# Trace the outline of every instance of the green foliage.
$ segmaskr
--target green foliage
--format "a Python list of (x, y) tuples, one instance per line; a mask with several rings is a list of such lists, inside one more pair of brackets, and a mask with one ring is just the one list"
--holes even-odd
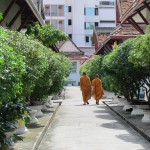
[(26, 104), (22, 102), (18, 103), (10, 103), (12, 102), (7, 103), (3, 102), (0, 106), (1, 110), (0, 108), (0, 141), (2, 150), (6, 150), (8, 146), (10, 146), (12, 142), (12, 137), (8, 138), (6, 137), (5, 132), (7, 132), (15, 130), (16, 126), (16, 123), (17, 119), (27, 120), (30, 117), (28, 116), (30, 115), (26, 115), (28, 111), (28, 114), (29, 114)]
[(146, 29), (146, 33), (149, 34), (150, 34), (150, 25), (148, 25)]
[[(14, 32), (9, 30), (3, 29), (1, 27), (1, 33), (2, 31), (5, 35), (5, 38), (2, 37), (2, 44), (3, 44), (7, 47), (9, 47), (15, 51), (14, 54), (10, 54), (10, 58), (14, 57), (18, 57), (16, 59), (16, 61), (21, 61), (23, 62), (18, 62), (18, 66), (13, 66), (15, 67), (15, 71), (12, 70), (12, 77), (14, 74), (14, 79), (10, 78), (10, 80), (8, 84), (8, 80), (6, 77), (6, 81), (9, 87), (11, 84), (11, 83), (14, 84), (14, 80), (21, 81), (17, 84), (21, 91), (19, 92), (25, 97), (29, 97), (31, 92), (33, 89), (38, 78), (42, 76), (44, 73), (48, 65), (48, 61), (45, 52), (48, 49), (38, 42), (34, 41), (29, 38), (18, 32)], [(12, 63), (13, 65), (17, 63), (15, 63), (11, 60), (10, 59), (11, 63), (7, 63), (10, 65)], [(8, 91), (8, 87), (6, 88), (5, 88), (7, 93), (9, 93)], [(10, 77), (10, 73), (7, 72), (8, 76), (9, 77)], [(3, 51), (4, 53), (3, 49), (6, 47), (2, 47), (2, 53)], [(3, 66), (5, 67), (8, 65), (6, 64)], [(15, 90), (13, 89), (11, 90), (15, 92)], [(13, 69), (11, 65), (10, 67), (12, 69)], [(9, 56), (8, 54), (5, 55)], [(2, 93), (6, 94), (3, 92), (2, 92)], [(12, 95), (11, 92), (10, 95)], [(6, 62), (6, 57), (5, 60)]]
[[(32, 98), (36, 99), (41, 99), (53, 93), (58, 93), (62, 90), (64, 83), (65, 78), (69, 75), (71, 66), (70, 60), (61, 54), (56, 54), (46, 47), (41, 44), (38, 40), (34, 40), (33, 37), (26, 36), (22, 33), (11, 31), (0, 27), (0, 142), (2, 146), (7, 148), (11, 141), (11, 139), (9, 139), (5, 136), (4, 132), (8, 130), (9, 128), (14, 126), (14, 122), (18, 119), (23, 119), (21, 120), (29, 121), (29, 116), (24, 115), (27, 110), (23, 102), (26, 99), (28, 102)], [(50, 40), (47, 46), (49, 46), (60, 40), (64, 39), (64, 34), (58, 35), (62, 33), (57, 31), (50, 34), (55, 34), (50, 36), (54, 38), (50, 43)], [(44, 28), (44, 34), (47, 33)], [(56, 37), (56, 33), (57, 34), (58, 40)]]
[(135, 66), (130, 62), (128, 60), (129, 55), (132, 50), (134, 50), (135, 46), (136, 39), (129, 39), (125, 41), (120, 45), (119, 45), (118, 49), (113, 51), (113, 52), (106, 56), (105, 57), (103, 63), (103, 68), (107, 75), (110, 75), (113, 80), (112, 85), (113, 83), (113, 91), (116, 92), (116, 90), (119, 94), (123, 94), (128, 100), (133, 100), (133, 97), (136, 95), (138, 99), (139, 95), (138, 96), (137, 93), (142, 85), (142, 80), (146, 78), (147, 77), (147, 73), (143, 68), (139, 66)]
[(101, 70), (102, 66), (102, 62), (103, 58), (102, 56), (95, 56), (94, 58), (87, 62), (87, 64), (85, 64), (81, 67), (80, 72), (81, 76), (83, 72), (86, 72), (92, 81), (94, 79), (96, 74), (100, 74), (98, 75), (102, 76), (102, 71)]
[(50, 52), (54, 55), (48, 59), (49, 61), (49, 66), (42, 77), (40, 77), (31, 95), (31, 99), (34, 100), (39, 100), (43, 99), (49, 95), (52, 94), (61, 92), (64, 86), (64, 82), (66, 78), (70, 73), (71, 67), (71, 63), (69, 59), (62, 54), (58, 54), (53, 52), (54, 53)]
[(0, 29), (0, 67), (0, 102), (5, 101), (11, 101), (16, 99), (22, 92), (22, 79), (23, 75), (25, 72), (25, 65), (23, 61), (23, 56), (19, 54), (17, 54), (16, 50), (8, 44), (8, 39), (10, 42), (11, 38), (10, 40), (7, 33), (6, 33), (7, 31), (1, 28)]
[[(63, 89), (64, 83), (65, 78), (69, 75), (71, 68), (71, 63), (69, 59), (68, 59), (63, 55), (59, 53), (60, 54), (53, 53), (49, 51), (45, 51), (46, 55), (47, 55), (48, 65), (48, 66), (43, 76), (40, 77), (36, 83), (33, 92), (32, 90), (31, 99), (34, 100), (38, 100), (42, 99), (47, 96), (53, 93), (58, 93)], [(41, 26), (37, 23), (35, 23), (34, 26), (29, 26), (26, 33), (32, 37), (33, 38), (37, 39), (41, 42), (47, 47), (51, 47), (59, 41), (62, 41), (67, 39), (68, 38), (63, 31), (56, 29), (53, 25), (49, 24), (42, 26)]]
[(29, 25), (27, 29), (27, 32), (26, 33), (32, 37), (36, 39), (37, 39), (42, 42), (42, 44), (46, 46), (46, 47), (50, 47), (60, 41), (63, 41), (67, 39), (68, 38), (64, 32), (60, 30), (58, 30), (55, 26), (51, 24), (47, 24), (43, 26), (39, 25), (39, 23), (35, 23), (33, 26)]
[(150, 34), (146, 34), (141, 36), (137, 38), (136, 37), (135, 47), (133, 51), (132, 50), (129, 57), (129, 61), (136, 65), (136, 66), (140, 66), (144, 67), (148, 69), (150, 69)]
[[(129, 59), (128, 57), (129, 62), (133, 63), (135, 67), (140, 67), (144, 70), (142, 72), (144, 77), (142, 78), (142, 82), (146, 84), (144, 85), (145, 84), (141, 85), (145, 88), (147, 99), (148, 97), (149, 104), (150, 102), (150, 32), (148, 32), (148, 33), (137, 38), (136, 39), (134, 45), (135, 45), (134, 48), (130, 53)], [(150, 27), (150, 26), (148, 26), (148, 30), (146, 31), (149, 31)], [(146, 85), (148, 86), (145, 86)]]
[(3, 18), (3, 16), (1, 12), (0, 13), (0, 22)]

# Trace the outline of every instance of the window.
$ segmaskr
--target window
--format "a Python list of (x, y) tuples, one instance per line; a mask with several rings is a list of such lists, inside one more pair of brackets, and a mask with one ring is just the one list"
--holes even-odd
[(63, 7), (64, 6), (60, 5), (59, 4), (58, 9), (63, 9)]
[(98, 8), (95, 8), (95, 16), (98, 16)]
[(65, 5), (51, 5), (50, 10), (50, 16), (64, 16), (64, 10), (65, 12), (64, 8), (65, 9), (64, 6)]
[(68, 12), (72, 12), (71, 7), (72, 6), (68, 6)]
[(93, 8), (85, 8), (84, 11), (84, 15), (87, 16), (94, 16), (95, 14), (95, 9)]
[(72, 34), (68, 34), (68, 35), (70, 38), (71, 40), (72, 38)]
[(95, 22), (95, 27), (98, 27), (98, 22)]
[(45, 7), (45, 14), (46, 16), (50, 16), (50, 7), (51, 6), (47, 5)]
[(57, 5), (51, 5), (51, 16), (57, 16), (58, 12), (57, 9)]
[(100, 23), (115, 23), (115, 21), (113, 20), (101, 20)]
[(85, 30), (90, 30), (94, 29), (94, 22), (85, 22), (84, 27), (85, 25)]
[(100, 1), (100, 5), (112, 5), (110, 6), (114, 5), (114, 2), (113, 1)]
[(46, 10), (49, 10), (50, 8), (49, 4), (48, 6), (47, 4), (45, 7)]
[(59, 24), (62, 25), (63, 23), (63, 21), (61, 20), (59, 20)]
[(85, 36), (85, 39), (86, 43), (89, 43), (89, 36)]
[(72, 65), (72, 71), (70, 72), (75, 73), (77, 72), (77, 62), (73, 62)]
[(58, 20), (56, 20), (52, 19), (51, 21), (51, 25), (52, 23), (57, 29), (58, 27)]
[(68, 25), (72, 25), (72, 20), (70, 19), (68, 19)]

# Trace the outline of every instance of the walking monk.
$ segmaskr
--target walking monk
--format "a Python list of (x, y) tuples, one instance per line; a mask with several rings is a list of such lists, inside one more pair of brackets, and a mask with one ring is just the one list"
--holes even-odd
[(83, 100), (84, 104), (83, 105), (89, 104), (88, 100), (91, 99), (91, 83), (90, 78), (87, 76), (86, 72), (83, 72), (83, 74), (80, 79), (80, 86), (82, 93)]
[(94, 99), (96, 100), (96, 104), (99, 105), (99, 100), (103, 97), (104, 93), (102, 86), (102, 82), (99, 78), (99, 76), (100, 75), (96, 74), (95, 78), (92, 82), (92, 86), (94, 95)]

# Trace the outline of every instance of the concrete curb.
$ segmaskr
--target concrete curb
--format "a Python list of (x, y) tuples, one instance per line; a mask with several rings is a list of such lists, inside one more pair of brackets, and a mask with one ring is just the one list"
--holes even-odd
[(48, 121), (47, 123), (41, 132), (37, 139), (32, 148), (32, 150), (37, 150), (39, 145), (40, 145), (41, 142), (48, 128), (52, 121), (55, 116), (56, 113), (58, 109), (61, 104), (60, 102), (59, 104), (56, 108), (51, 117)]
[(137, 132), (143, 137), (145, 138), (143, 139), (146, 139), (149, 143), (150, 141), (150, 137), (147, 135), (142, 131), (138, 128), (132, 123), (127, 119), (116, 111), (105, 102), (102, 102), (115, 113), (128, 124)]

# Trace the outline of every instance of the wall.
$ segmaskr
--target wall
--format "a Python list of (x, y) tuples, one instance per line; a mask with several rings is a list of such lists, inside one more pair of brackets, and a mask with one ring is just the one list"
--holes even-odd
[(73, 0), (73, 9), (72, 7), (73, 13), (73, 25), (72, 23), (73, 27), (73, 40), (77, 46), (82, 46), (84, 42), (84, 1), (81, 0), (80, 2), (78, 1), (77, 3), (77, 0)]
[(65, 0), (43, 0), (43, 3), (46, 4), (65, 4)]
[(116, 8), (115, 0), (99, 0), (102, 1), (109, 1), (114, 2), (114, 6), (100, 5), (99, 12), (99, 20), (102, 21), (115, 21), (114, 23), (102, 23), (101, 22), (100, 27), (115, 27), (116, 25), (116, 9), (115, 6)]

